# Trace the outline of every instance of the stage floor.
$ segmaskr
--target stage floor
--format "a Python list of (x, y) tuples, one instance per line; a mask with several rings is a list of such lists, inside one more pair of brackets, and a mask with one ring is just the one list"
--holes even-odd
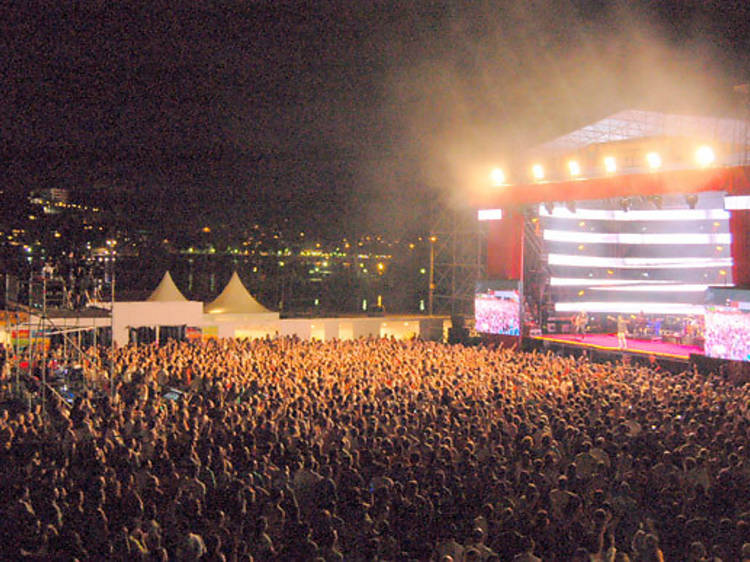
[(583, 336), (571, 334), (549, 334), (541, 336), (533, 336), (533, 339), (580, 347), (617, 352), (648, 355), (687, 360), (692, 355), (704, 355), (703, 348), (698, 346), (684, 345), (667, 342), (628, 338), (626, 349), (619, 349), (616, 334), (587, 334)]

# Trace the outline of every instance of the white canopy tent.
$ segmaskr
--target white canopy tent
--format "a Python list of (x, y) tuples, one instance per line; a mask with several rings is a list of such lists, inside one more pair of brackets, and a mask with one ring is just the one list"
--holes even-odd
[(210, 325), (216, 326), (218, 337), (256, 337), (266, 335), (272, 335), (278, 331), (279, 313), (271, 311), (259, 303), (248, 291), (235, 271), (224, 289), (212, 302), (205, 305), (203, 326)]
[(166, 271), (162, 279), (156, 288), (147, 299), (147, 301), (154, 302), (187, 302), (188, 299), (180, 292), (173, 280), (169, 271)]
[(168, 270), (156, 288), (145, 301), (115, 302), (113, 312), (113, 333), (115, 342), (119, 345), (127, 344), (129, 337), (128, 329), (146, 327), (157, 329), (157, 338), (161, 326), (199, 326), (202, 322), (203, 304), (199, 301), (188, 301), (176, 286)]

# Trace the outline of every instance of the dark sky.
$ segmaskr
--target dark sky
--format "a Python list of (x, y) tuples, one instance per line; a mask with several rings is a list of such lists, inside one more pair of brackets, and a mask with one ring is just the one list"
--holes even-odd
[(748, 80), (750, 3), (741, 1), (585, 2), (486, 1), (476, 0), (433, 2), (284, 1), (100, 2), (19, 2), (0, 10), (1, 144), (6, 195), (59, 185), (108, 200), (146, 219), (162, 208), (169, 229), (221, 220), (240, 228), (249, 221), (287, 218), (301, 228), (328, 235), (380, 229), (399, 235), (407, 232), (437, 190), (458, 196), (493, 163), (511, 159), (525, 148), (626, 107), (726, 113), (732, 109), (732, 85)]

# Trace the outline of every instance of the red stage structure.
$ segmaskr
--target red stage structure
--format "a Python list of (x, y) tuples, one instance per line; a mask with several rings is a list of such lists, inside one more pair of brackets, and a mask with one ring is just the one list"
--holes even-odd
[[(481, 206), (500, 208), (504, 211), (503, 219), (489, 222), (487, 244), (487, 277), (495, 279), (521, 279), (522, 267), (524, 224), (523, 205), (543, 204), (548, 201), (566, 202), (632, 196), (649, 196), (676, 193), (698, 193), (708, 191), (723, 191), (730, 195), (750, 195), (750, 165), (702, 170), (691, 170), (652, 172), (647, 175), (629, 175), (544, 183), (531, 183), (509, 186), (488, 195)], [(738, 287), (750, 287), (750, 209), (730, 210), (730, 229), (732, 236), (733, 280)]]
[[(542, 206), (554, 204), (576, 206), (588, 201), (639, 198), (655, 200), (677, 195), (691, 196), (709, 192), (727, 197), (750, 195), (750, 131), (746, 122), (730, 119), (673, 115), (641, 111), (623, 111), (537, 148), (518, 169), (528, 169), (516, 176), (524, 178), (514, 182), (512, 174), (496, 174), (495, 177), (510, 177), (507, 184), (489, 187), (478, 197), (477, 206), (483, 209), (502, 209), (502, 220), (489, 220), (487, 230), (486, 277), (491, 280), (524, 280), (524, 240), (529, 215)], [(732, 266), (731, 279), (735, 287), (750, 288), (750, 203), (727, 208)], [(697, 163), (693, 160), (697, 148), (710, 154), (711, 160)], [(544, 169), (568, 171), (566, 175), (545, 179)], [(685, 203), (692, 209), (697, 199)]]

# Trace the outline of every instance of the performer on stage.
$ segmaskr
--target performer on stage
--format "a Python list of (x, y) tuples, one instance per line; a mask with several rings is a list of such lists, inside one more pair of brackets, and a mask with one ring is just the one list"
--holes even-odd
[(637, 337), (645, 337), (647, 332), (648, 326), (648, 321), (643, 311), (640, 311), (636, 318), (635, 323), (635, 333)]
[(626, 334), (627, 336), (627, 328), (628, 324), (626, 319), (622, 315), (618, 315), (617, 320), (617, 326), (618, 348), (621, 349), (626, 349), (627, 347)]
[(588, 321), (588, 316), (585, 310), (581, 310), (581, 311), (577, 313), (573, 319), (573, 324), (575, 333), (580, 336), (579, 341), (583, 341), (586, 332)]

